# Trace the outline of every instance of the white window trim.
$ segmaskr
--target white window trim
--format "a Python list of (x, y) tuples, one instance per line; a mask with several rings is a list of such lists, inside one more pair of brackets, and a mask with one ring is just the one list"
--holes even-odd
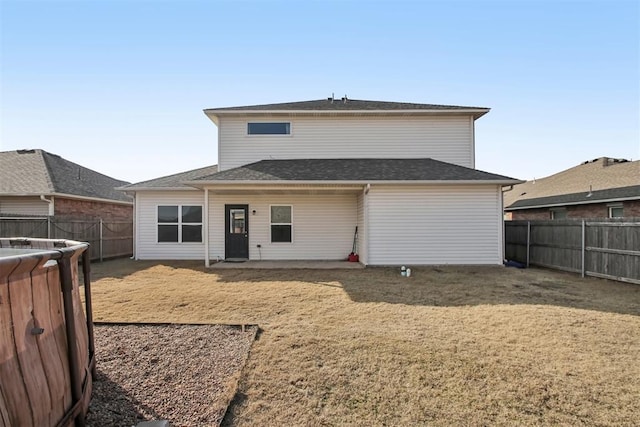
[[(294, 219), (293, 205), (289, 204), (269, 204), (269, 240), (270, 244), (277, 245), (289, 245), (294, 243), (294, 238), (293, 217)], [(291, 242), (272, 242), (272, 235), (271, 226), (273, 225), (287, 225), (291, 226)], [(271, 208), (275, 206), (279, 207), (284, 206), (290, 207), (291, 211), (291, 223), (273, 223), (271, 217)]]
[[(568, 219), (568, 213), (566, 208), (552, 208), (554, 209), (550, 209), (550, 219), (553, 220), (557, 220)], [(565, 217), (563, 218), (555, 218), (555, 213), (558, 212), (563, 212), (565, 213)]]
[[(204, 206), (201, 204), (157, 204), (155, 209), (156, 223), (155, 229), (156, 239), (155, 238), (156, 244), (163, 245), (204, 245), (204, 232), (205, 234), (204, 225)], [(178, 241), (174, 242), (159, 242), (158, 229), (158, 225), (178, 225)], [(161, 206), (167, 206), (171, 207), (176, 206), (178, 207), (178, 223), (160, 223), (158, 220), (158, 208)], [(201, 242), (182, 242), (182, 225), (201, 225)], [(182, 206), (197, 206), (201, 207), (202, 217), (203, 215), (202, 221), (198, 223), (190, 222), (182, 222)]]
[[(293, 121), (286, 121), (264, 120), (252, 120), (246, 122), (245, 131), (245, 137), (254, 138), (285, 138), (293, 136)], [(249, 123), (289, 123), (289, 134), (249, 134), (248, 127)]]
[[(614, 204), (609, 204), (607, 205), (608, 211), (608, 218), (623, 218), (624, 216), (624, 207), (622, 203), (612, 203)], [(613, 217), (612, 214), (612, 209), (616, 209), (614, 208), (619, 208), (623, 210), (622, 215), (622, 217)]]

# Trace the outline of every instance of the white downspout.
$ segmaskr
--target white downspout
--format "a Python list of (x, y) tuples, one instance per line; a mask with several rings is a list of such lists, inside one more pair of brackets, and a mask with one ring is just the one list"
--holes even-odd
[(45, 195), (40, 195), (40, 199), (45, 202), (48, 203), (48, 216), (54, 216), (54, 198), (55, 197), (51, 196), (51, 199), (46, 199)]
[(209, 241), (209, 227), (208, 223), (209, 215), (209, 193), (208, 188), (204, 188), (204, 196), (203, 229), (204, 234), (205, 266), (206, 268), (210, 267), (209, 246), (210, 246)]
[(498, 210), (499, 208), (500, 227), (499, 227), (501, 235), (500, 234), (501, 250), (501, 260), (499, 260), (500, 264), (504, 263), (505, 259), (506, 249), (505, 234), (505, 230), (504, 207), (504, 193), (513, 190), (514, 186), (510, 185), (508, 189), (504, 190), (502, 186), (498, 188), (499, 193), (499, 203)]

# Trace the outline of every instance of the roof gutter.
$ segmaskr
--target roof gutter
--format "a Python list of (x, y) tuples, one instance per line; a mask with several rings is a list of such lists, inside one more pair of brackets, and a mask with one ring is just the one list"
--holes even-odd
[(241, 181), (229, 180), (203, 181), (184, 181), (183, 184), (200, 188), (208, 186), (234, 185), (238, 186), (253, 185), (262, 187), (280, 185), (365, 185), (369, 184), (374, 185), (433, 185), (435, 184), (442, 185), (513, 185), (525, 182), (520, 180), (510, 179), (503, 180), (413, 180), (409, 181), (405, 180), (382, 180), (378, 181), (364, 180), (329, 180), (325, 181), (311, 180), (275, 180), (271, 181), (257, 180), (245, 180)]
[(119, 187), (114, 189), (126, 193), (134, 193), (138, 191), (193, 191), (193, 188), (189, 187), (133, 187), (129, 188), (125, 187)]
[(74, 199), (92, 201), (107, 203), (119, 204), (124, 205), (128, 205), (133, 206), (133, 201), (129, 202), (125, 201), (110, 199), (99, 198), (95, 197), (81, 196), (71, 194), (57, 193), (51, 193), (52, 196)]
[(202, 111), (217, 125), (219, 124), (218, 116), (268, 115), (343, 115), (347, 116), (352, 115), (388, 115), (392, 116), (397, 115), (451, 115), (472, 114), (475, 120), (490, 112), (490, 108), (470, 108), (468, 109), (417, 109), (395, 110), (236, 110), (226, 109), (228, 110), (206, 109)]

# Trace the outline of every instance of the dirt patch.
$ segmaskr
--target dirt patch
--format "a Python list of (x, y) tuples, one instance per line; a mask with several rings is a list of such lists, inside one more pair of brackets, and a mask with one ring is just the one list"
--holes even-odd
[(640, 416), (640, 383), (630, 380), (640, 376), (640, 286), (538, 269), (523, 270), (498, 267), (456, 267), (414, 268), (411, 278), (401, 277), (396, 269), (374, 268), (353, 271), (309, 270), (204, 270), (200, 262), (155, 263), (120, 260), (94, 266), (94, 311), (97, 320), (260, 324), (262, 333), (252, 348), (237, 394), (222, 425), (635, 425)]
[(244, 332), (237, 327), (210, 325), (95, 325), (97, 370), (87, 422), (88, 426), (132, 426), (143, 420), (167, 419), (175, 426), (218, 426), (236, 390), (240, 372), (245, 362), (256, 331), (256, 327), (247, 327)]

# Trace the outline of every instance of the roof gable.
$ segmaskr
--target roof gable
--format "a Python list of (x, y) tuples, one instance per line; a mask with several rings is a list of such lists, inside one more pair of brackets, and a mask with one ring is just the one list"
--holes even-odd
[(5, 152), (0, 152), (0, 194), (11, 195), (37, 195), (60, 194), (126, 202), (131, 202), (130, 198), (114, 189), (128, 183), (107, 176), (40, 149), (35, 150), (21, 150)]
[(14, 194), (18, 195), (27, 194), (49, 194), (55, 192), (55, 190), (42, 154), (39, 150), (18, 150), (16, 151), (0, 152), (0, 194)]

